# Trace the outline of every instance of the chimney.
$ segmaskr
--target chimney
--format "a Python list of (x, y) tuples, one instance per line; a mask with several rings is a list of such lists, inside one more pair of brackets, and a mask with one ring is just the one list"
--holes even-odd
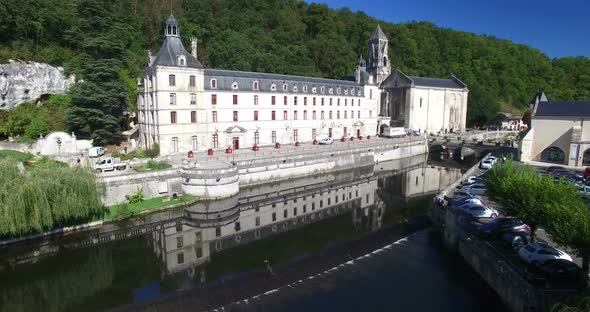
[(192, 37), (191, 40), (191, 55), (196, 58), (197, 58), (197, 39), (196, 37)]

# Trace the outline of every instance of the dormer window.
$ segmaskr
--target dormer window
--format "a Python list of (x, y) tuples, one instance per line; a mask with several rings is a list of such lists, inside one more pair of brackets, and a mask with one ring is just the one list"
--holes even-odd
[(344, 94), (347, 95), (348, 95), (348, 89), (344, 89)]
[(232, 84), (232, 89), (234, 90), (238, 90), (239, 88), (239, 86), (237, 82), (235, 80)]
[(303, 88), (303, 92), (307, 92), (307, 85), (304, 85)]
[(180, 66), (185, 66), (186, 64), (186, 57), (183, 55), (179, 55), (177, 60), (177, 64)]
[(323, 85), (320, 90), (322, 91), (320, 91), (323, 95), (325, 92), (325, 88)]
[(337, 93), (338, 95), (341, 94), (341, 90), (339, 86), (337, 89)]
[(317, 92), (317, 88), (315, 87), (312, 88), (312, 93), (316, 93)]
[(329, 88), (329, 92), (328, 90), (329, 94), (333, 94), (333, 88)]
[(254, 81), (252, 84), (252, 89), (255, 90), (259, 90), (259, 83), (258, 81)]
[(217, 80), (215, 79), (211, 79), (210, 81), (210, 85), (211, 89), (217, 89)]
[(287, 91), (288, 90), (288, 86), (287, 83), (283, 83), (283, 91)]
[(276, 85), (277, 84), (273, 83), (271, 85), (271, 91), (276, 91)]
[(296, 86), (294, 86), (293, 89), (294, 92), (297, 92), (298, 91), (298, 87)]
[(355, 95), (355, 89), (353, 89), (355, 88), (351, 89), (351, 95)]

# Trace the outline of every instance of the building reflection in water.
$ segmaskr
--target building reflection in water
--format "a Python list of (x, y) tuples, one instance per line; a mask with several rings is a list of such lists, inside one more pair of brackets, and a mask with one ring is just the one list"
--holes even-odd
[(349, 172), (327, 175), (253, 187), (242, 190), (239, 197), (221, 201), (201, 202), (198, 207), (188, 208), (182, 223), (159, 228), (152, 233), (151, 244), (162, 266), (163, 274), (173, 274), (185, 271), (192, 280), (205, 283), (204, 266), (214, 254), (323, 220), (348, 213), (352, 214), (352, 224), (357, 228), (372, 231), (381, 228), (385, 209), (395, 209), (396, 206), (405, 204), (412, 199), (434, 194), (458, 178), (462, 174), (459, 169), (430, 166), (426, 164), (424, 158), (415, 158), (409, 163), (387, 163), (379, 164), (374, 168), (357, 169)]

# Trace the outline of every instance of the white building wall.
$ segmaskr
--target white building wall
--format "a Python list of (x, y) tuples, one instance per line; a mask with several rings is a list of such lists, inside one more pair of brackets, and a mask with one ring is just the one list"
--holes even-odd
[(409, 112), (409, 121), (407, 122), (408, 128), (424, 131), (441, 131), (454, 129), (465, 130), (467, 113), (467, 91), (460, 89), (447, 89), (419, 87), (410, 88), (410, 94), (409, 107), (405, 107)]

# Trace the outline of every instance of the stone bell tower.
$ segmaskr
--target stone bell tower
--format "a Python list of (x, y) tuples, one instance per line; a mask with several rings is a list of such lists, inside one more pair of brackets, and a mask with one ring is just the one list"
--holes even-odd
[(390, 75), (391, 71), (390, 61), (388, 55), (388, 40), (385, 34), (379, 25), (378, 25), (368, 42), (368, 56), (367, 71), (374, 77), (373, 80), (377, 86), (379, 85)]

